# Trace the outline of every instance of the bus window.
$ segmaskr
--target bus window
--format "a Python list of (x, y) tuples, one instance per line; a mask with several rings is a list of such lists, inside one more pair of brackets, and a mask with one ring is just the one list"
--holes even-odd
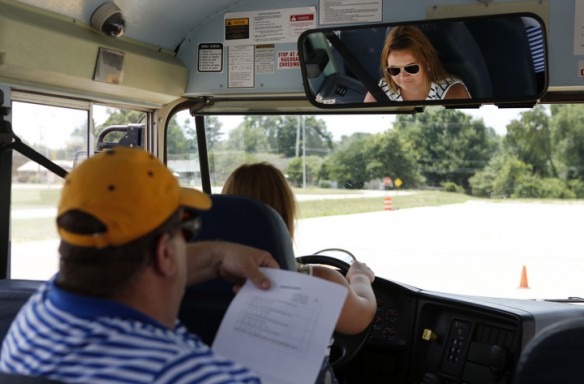
[[(11, 203), (11, 274), (12, 278), (46, 279), (56, 272), (58, 267), (57, 260), (58, 237), (54, 223), (59, 193), (64, 180), (18, 152), (14, 150), (13, 155)], [(77, 109), (52, 105), (44, 105), (25, 102), (13, 102), (12, 107), (13, 131), (23, 142), (67, 171), (71, 170), (74, 165), (86, 157), (88, 144), (89, 111), (85, 109)]]
[[(149, 114), (145, 111), (101, 105), (62, 99), (39, 97), (16, 93), (16, 99), (27, 101), (14, 101), (12, 105), (13, 131), (24, 143), (68, 172), (87, 158), (88, 153), (104, 150), (124, 140), (132, 140), (131, 146), (144, 146), (145, 123)], [(13, 155), (11, 203), (11, 242), (12, 246), (11, 271), (11, 278), (46, 279), (52, 276), (58, 269), (58, 238), (54, 223), (59, 195), (63, 182), (62, 178), (14, 150)], [(130, 133), (128, 127), (135, 128), (136, 134)], [(90, 111), (95, 129), (91, 129)]]
[[(294, 187), (303, 188), (308, 183), (312, 185), (318, 181), (313, 171), (320, 167), (323, 160), (332, 150), (332, 134), (327, 130), (325, 121), (315, 116), (278, 115), (274, 116), (252, 116), (234, 115), (232, 116), (205, 116), (206, 135), (212, 192), (219, 193), (226, 179), (236, 167), (244, 163), (265, 161), (273, 164), (282, 170)], [(200, 173), (193, 118), (185, 110), (176, 114), (169, 125), (167, 136), (168, 166), (175, 171), (183, 184), (196, 187), (200, 185)], [(181, 171), (182, 161), (189, 159), (192, 172), (199, 181), (194, 183)], [(308, 166), (307, 178), (303, 177), (304, 161)], [(302, 138), (304, 133), (307, 138), (305, 147)]]
[(167, 147), (167, 165), (177, 177), (182, 185), (202, 189), (200, 162), (199, 164), (198, 150), (194, 119), (185, 109), (174, 115), (169, 122), (166, 139)]

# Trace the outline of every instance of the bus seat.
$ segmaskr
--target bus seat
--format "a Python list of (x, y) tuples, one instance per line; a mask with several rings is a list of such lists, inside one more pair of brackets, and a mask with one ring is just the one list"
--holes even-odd
[[(381, 60), (381, 54), (385, 40), (385, 31), (381, 28), (365, 28), (367, 29), (345, 30), (339, 31), (339, 38), (357, 61), (359, 62), (374, 82), (377, 83), (383, 75), (380, 68)], [(345, 68), (347, 75), (357, 77), (350, 68)], [(338, 62), (344, 62), (342, 59)]]
[[(273, 209), (264, 203), (240, 196), (228, 195), (211, 195), (212, 205), (210, 210), (201, 213), (202, 222), (201, 231), (196, 241), (211, 240), (220, 240), (238, 243), (258, 248), (270, 252), (282, 269), (296, 270), (296, 263), (292, 243), (289, 232), (281, 216)], [(209, 282), (193, 286), (187, 288), (180, 310), (179, 317), (188, 329), (202, 338), (206, 343), (211, 344), (223, 316), (233, 297), (232, 285), (220, 277)]]
[(532, 49), (527, 36), (526, 27), (519, 18), (501, 18), (496, 20), (468, 22), (467, 26), (479, 45), (487, 61), (493, 88), (493, 93), (497, 98), (522, 95), (527, 96), (537, 94), (538, 80), (535, 72), (532, 54)]
[(280, 215), (272, 208), (262, 202), (240, 196), (216, 194), (211, 196), (212, 208), (202, 213), (202, 228), (197, 240), (221, 240), (235, 242), (265, 250), (271, 253), (282, 269), (292, 270), (296, 268), (296, 263), (289, 231)]
[(548, 326), (530, 340), (525, 347), (519, 359), (515, 384), (572, 383), (579, 382), (578, 377), (582, 374), (580, 365), (584, 351), (584, 318), (580, 317), (561, 321)]
[(42, 283), (42, 281), (28, 280), (22, 280), (2, 279), (0, 282), (0, 344), (1, 344), (13, 320), (21, 308), (27, 301), (30, 297)]
[(464, 82), (472, 97), (485, 98), (489, 98), (493, 96), (493, 91), (491, 83), (491, 79), (484, 56), (475, 39), (467, 27), (463, 22), (455, 22), (453, 23), (427, 24), (420, 24), (419, 27), (424, 33), (437, 52), (442, 63), (447, 72), (459, 78)]

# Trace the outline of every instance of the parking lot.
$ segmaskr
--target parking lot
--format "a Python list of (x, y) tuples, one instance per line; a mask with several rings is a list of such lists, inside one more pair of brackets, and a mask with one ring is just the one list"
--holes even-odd
[[(542, 299), (584, 295), (582, 279), (584, 272), (584, 244), (582, 240), (581, 219), (584, 215), (584, 204), (512, 203), (469, 202), (461, 204), (388, 211), (299, 220), (295, 245), (297, 255), (306, 255), (325, 248), (345, 248), (372, 267), (378, 275), (424, 289), (476, 295)], [(524, 264), (529, 288), (519, 288)]]

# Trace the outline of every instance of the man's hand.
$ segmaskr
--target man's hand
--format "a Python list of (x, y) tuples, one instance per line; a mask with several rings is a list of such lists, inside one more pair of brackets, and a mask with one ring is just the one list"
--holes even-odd
[(259, 267), (269, 267), (279, 269), (279, 265), (268, 252), (255, 248), (239, 244), (219, 241), (203, 241), (188, 244), (187, 248), (188, 266), (188, 283), (189, 285), (203, 282), (219, 276), (224, 278), (235, 285), (234, 290), (237, 291), (246, 279), (250, 279), (258, 288), (265, 289), (269, 289), (271, 285), (270, 280), (260, 271)]

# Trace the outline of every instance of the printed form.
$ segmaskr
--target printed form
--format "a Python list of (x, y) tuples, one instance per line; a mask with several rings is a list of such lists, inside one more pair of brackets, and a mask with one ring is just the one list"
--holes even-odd
[(266, 291), (258, 289), (249, 280), (241, 289), (232, 302), (223, 319), (212, 347), (215, 352), (246, 366), (260, 375), (264, 384), (299, 384), (314, 383), (319, 372), (339, 315), (348, 292), (346, 287), (318, 278), (291, 271), (263, 268), (263, 272), (269, 277), (272, 283), (272, 288)]

